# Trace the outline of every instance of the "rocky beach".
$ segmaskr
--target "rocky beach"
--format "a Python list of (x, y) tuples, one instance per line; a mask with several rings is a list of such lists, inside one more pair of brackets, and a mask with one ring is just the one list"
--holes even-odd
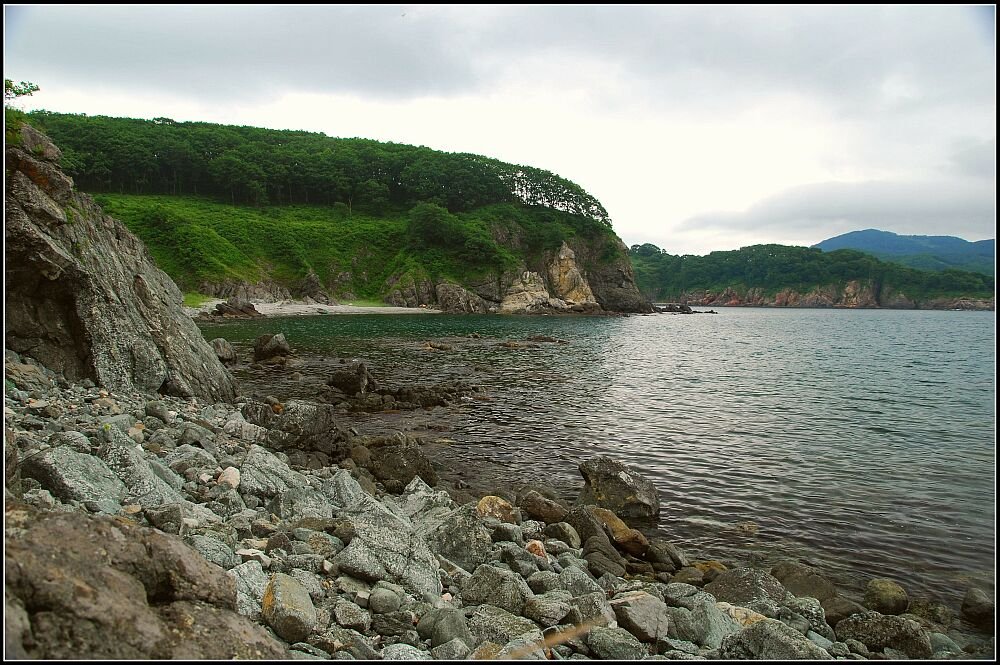
[[(871, 580), (860, 603), (848, 598), (818, 569), (794, 559), (762, 570), (745, 562), (693, 557), (648, 524), (661, 510), (656, 489), (639, 471), (607, 456), (580, 463), (580, 491), (570, 500), (542, 484), (505, 483), (488, 489), (448, 474), (425, 453), (428, 441), (402, 431), (367, 432), (349, 424), (347, 413), (378, 411), (429, 413), (457, 400), (476, 400), (483, 390), (472, 383), (379, 382), (362, 361), (328, 364), (314, 399), (290, 398), (277, 385), (265, 394), (245, 390), (226, 367), (237, 355), (225, 339), (208, 340), (181, 307), (181, 294), (135, 237), (91, 202), (58, 168), (58, 148), (25, 126), (20, 145), (8, 145), (5, 377), (5, 657), (40, 659), (553, 659), (993, 659), (995, 601), (980, 589), (969, 589), (961, 608), (914, 601), (888, 576)], [(279, 332), (256, 339), (251, 364), (295, 371), (294, 343)], [(509, 342), (557, 345), (557, 338)]]

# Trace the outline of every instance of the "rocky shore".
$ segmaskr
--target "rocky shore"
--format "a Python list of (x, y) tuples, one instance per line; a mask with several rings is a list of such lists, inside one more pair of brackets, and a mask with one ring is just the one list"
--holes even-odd
[[(961, 610), (908, 601), (905, 591), (890, 580), (872, 580), (862, 605), (844, 598), (820, 572), (794, 560), (763, 570), (710, 560), (693, 560), (663, 535), (648, 538), (633, 527), (659, 512), (657, 492), (638, 472), (606, 457), (581, 463), (583, 486), (575, 503), (561, 500), (545, 487), (509, 487), (495, 495), (477, 496), (441, 480), (414, 436), (366, 436), (339, 426), (337, 406), (298, 400), (280, 401), (238, 397), (233, 404), (101, 389), (90, 381), (70, 382), (33, 361), (7, 350), (5, 405), (6, 654), (11, 657), (391, 659), (538, 658), (565, 659), (788, 659), (985, 658), (993, 655), (993, 600), (972, 590)], [(960, 621), (977, 622), (985, 632), (977, 637), (956, 629)]]

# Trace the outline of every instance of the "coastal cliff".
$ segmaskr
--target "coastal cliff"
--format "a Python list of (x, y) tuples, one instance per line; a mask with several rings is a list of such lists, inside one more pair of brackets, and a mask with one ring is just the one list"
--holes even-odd
[(814, 288), (803, 293), (792, 289), (783, 289), (769, 296), (760, 288), (740, 289), (729, 287), (719, 292), (705, 291), (695, 291), (681, 295), (679, 301), (684, 304), (706, 306), (749, 306), (770, 307), (892, 309), (977, 310), (995, 310), (995, 298), (940, 297), (917, 300), (891, 288), (877, 289), (871, 281), (852, 280), (840, 285), (830, 285)]
[(76, 192), (72, 179), (59, 168), (60, 151), (45, 135), (24, 124), (16, 142), (8, 144), (5, 155), (7, 173), (5, 226), (6, 280), (5, 347), (36, 360), (73, 382), (87, 379), (113, 390), (130, 390), (229, 401), (237, 394), (236, 383), (219, 361), (195, 324), (182, 313), (182, 295), (171, 279), (156, 267), (142, 242), (118, 221), (105, 214), (89, 196)]

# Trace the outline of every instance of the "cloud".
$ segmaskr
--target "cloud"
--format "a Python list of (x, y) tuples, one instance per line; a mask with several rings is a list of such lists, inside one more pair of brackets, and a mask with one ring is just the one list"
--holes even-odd
[(850, 183), (835, 182), (817, 183), (791, 188), (761, 201), (742, 212), (720, 212), (697, 215), (685, 220), (678, 228), (682, 234), (712, 232), (787, 238), (790, 244), (812, 244), (847, 231), (871, 228), (915, 235), (955, 235), (972, 241), (995, 236), (995, 183), (950, 180), (928, 182), (895, 182), (873, 181)]

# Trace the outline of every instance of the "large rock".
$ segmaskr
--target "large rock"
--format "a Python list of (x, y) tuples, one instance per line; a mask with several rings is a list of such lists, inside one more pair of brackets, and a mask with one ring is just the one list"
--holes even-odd
[[(113, 391), (153, 393), (157, 392), (184, 397), (196, 396), (215, 401), (231, 401), (238, 389), (193, 321), (183, 313), (181, 292), (165, 273), (157, 268), (143, 243), (118, 221), (104, 214), (89, 196), (77, 193), (54, 159), (55, 149), (47, 138), (25, 125), (19, 142), (6, 143), (5, 252), (6, 301), (5, 305), (6, 347), (37, 360), (74, 382), (89, 378)], [(24, 148), (30, 143), (41, 147), (36, 151)]]
[(228, 340), (221, 338), (214, 338), (209, 343), (220, 362), (227, 366), (236, 364), (238, 359), (236, 351)]
[(803, 596), (815, 598), (821, 601), (837, 596), (837, 590), (833, 583), (809, 566), (794, 561), (783, 561), (772, 568), (770, 572), (784, 587), (788, 592), (799, 597)]
[[(24, 657), (35, 659), (283, 659), (286, 650), (262, 627), (236, 613), (235, 583), (220, 568), (211, 564), (177, 538), (121, 520), (78, 513), (41, 513), (8, 504), (5, 516), (6, 597), (25, 608), (31, 627), (30, 639), (17, 646)], [(10, 632), (12, 619), (5, 614), (5, 626)]]
[(749, 660), (833, 660), (830, 654), (797, 631), (774, 619), (763, 619), (725, 638), (719, 649), (719, 656), (724, 659)]
[(248, 451), (239, 470), (241, 479), (239, 490), (241, 494), (268, 499), (285, 492), (292, 488), (308, 486), (308, 481), (305, 476), (291, 469), (277, 457), (261, 446), (252, 445)]
[[(660, 508), (658, 494), (654, 485), (631, 468), (615, 460), (605, 456), (600, 456), (581, 463), (579, 469), (585, 480), (585, 485), (576, 501), (577, 505), (594, 505), (609, 509), (619, 516), (625, 518), (652, 518), (658, 516)], [(586, 538), (581, 531), (581, 537)]]
[(516, 615), (504, 609), (486, 604), (477, 606), (468, 619), (468, 627), (472, 635), (479, 641), (489, 641), (503, 645), (518, 637), (527, 636), (533, 639), (542, 640), (542, 632), (533, 621)]
[(271, 577), (262, 597), (261, 612), (263, 618), (275, 631), (281, 637), (291, 643), (303, 641), (316, 626), (317, 618), (316, 611), (308, 593), (302, 584), (289, 575), (278, 573)]
[(427, 544), (433, 552), (452, 561), (467, 571), (474, 571), (479, 566), (489, 560), (493, 543), (490, 532), (480, 520), (474, 505), (466, 505), (455, 510), (442, 518), (435, 528), (426, 531), (427, 524), (418, 526), (418, 532), (424, 532)]
[(283, 333), (267, 334), (258, 337), (254, 342), (253, 357), (255, 361), (261, 361), (291, 355), (292, 351)]
[(718, 600), (742, 606), (766, 614), (765, 609), (770, 609), (783, 603), (787, 592), (778, 580), (765, 571), (749, 568), (736, 568), (721, 573), (711, 582), (704, 586), (704, 590), (714, 596)]
[(647, 648), (631, 634), (623, 628), (598, 626), (589, 631), (585, 638), (586, 644), (597, 658), (604, 660), (639, 660), (648, 655)]
[(438, 283), (435, 289), (438, 308), (447, 313), (488, 313), (489, 305), (484, 299), (477, 295), (456, 284), (448, 283)]
[(670, 616), (666, 604), (662, 601), (647, 593), (640, 591), (635, 591), (610, 600), (610, 604), (615, 612), (619, 625), (643, 642), (655, 642), (666, 637), (669, 631)]
[(427, 457), (422, 452), (418, 444), (413, 441), (408, 441), (400, 445), (391, 445), (374, 448), (371, 452), (370, 460), (367, 467), (378, 480), (382, 482), (388, 492), (395, 493), (401, 493), (412, 480), (418, 476), (430, 486), (435, 486), (438, 481), (438, 477)]
[(64, 502), (73, 501), (100, 501), (106, 498), (118, 503), (124, 499), (128, 491), (125, 485), (99, 458), (64, 447), (55, 447), (48, 450), (25, 457), (20, 467), (22, 476), (37, 479), (45, 489)]
[(484, 564), (476, 568), (472, 576), (465, 581), (462, 588), (462, 597), (464, 602), (469, 605), (480, 604), (487, 604), (499, 607), (515, 614), (520, 615), (528, 598), (534, 595), (523, 578), (516, 573), (510, 570), (498, 568), (488, 564)]
[(883, 578), (877, 578), (869, 581), (864, 591), (863, 606), (885, 615), (897, 615), (905, 612), (909, 603), (906, 591), (897, 583), (891, 580)]
[(968, 590), (963, 600), (961, 608), (962, 615), (972, 623), (982, 629), (989, 631), (995, 627), (995, 601), (980, 589), (972, 587)]
[(299, 400), (289, 400), (283, 404), (280, 413), (276, 413), (270, 404), (249, 398), (242, 406), (240, 412), (247, 422), (268, 430), (265, 436), (268, 446), (277, 450), (299, 449), (326, 453), (336, 460), (342, 459), (348, 452), (347, 436), (338, 427), (339, 416), (332, 405)]
[(739, 621), (720, 607), (713, 596), (687, 584), (674, 583), (667, 586), (663, 599), (668, 604), (667, 613), (671, 619), (668, 636), (712, 648), (718, 648), (725, 637), (739, 631), (741, 627)]
[(354, 535), (347, 547), (335, 556), (334, 561), (344, 573), (369, 581), (382, 580), (399, 584), (419, 598), (439, 598), (442, 591), (438, 570), (438, 562), (422, 537), (414, 532), (411, 524), (368, 495), (363, 495), (355, 505), (343, 510), (343, 516), (348, 518), (354, 528)]
[(928, 633), (915, 621), (897, 616), (886, 616), (874, 611), (870, 611), (848, 617), (838, 622), (835, 628), (837, 637), (841, 642), (852, 638), (864, 644), (869, 650), (880, 651), (888, 647), (902, 652), (911, 658), (929, 658), (933, 652)]
[(570, 307), (577, 306), (581, 311), (592, 312), (602, 311), (590, 287), (577, 264), (575, 252), (564, 241), (560, 249), (556, 252), (548, 266), (548, 274), (553, 294), (558, 298), (566, 302)]

